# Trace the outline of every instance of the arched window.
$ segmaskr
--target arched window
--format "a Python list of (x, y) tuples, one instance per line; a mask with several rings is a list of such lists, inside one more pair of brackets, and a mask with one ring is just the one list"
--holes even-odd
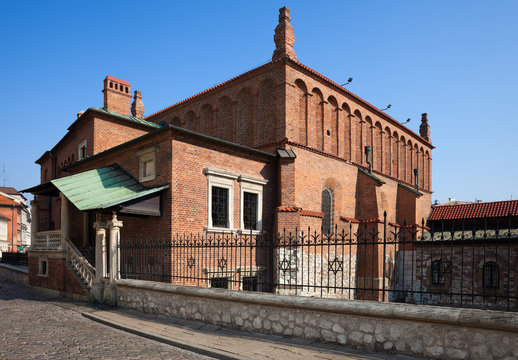
[(332, 193), (329, 189), (325, 188), (322, 192), (322, 211), (324, 215), (322, 222), (323, 233), (327, 235), (332, 233), (333, 212)]
[(436, 260), (432, 262), (431, 266), (432, 276), (432, 285), (444, 285), (445, 281), (445, 263), (441, 258), (440, 260)]
[(483, 267), (483, 284), (484, 288), (498, 288), (499, 284), (499, 272), (498, 265), (494, 262), (486, 262)]

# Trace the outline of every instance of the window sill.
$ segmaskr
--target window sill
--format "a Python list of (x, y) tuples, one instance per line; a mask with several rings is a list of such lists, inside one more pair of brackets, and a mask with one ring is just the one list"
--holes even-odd
[(50, 276), (47, 274), (37, 274), (38, 277), (42, 277), (47, 278)]
[(239, 234), (246, 235), (250, 235), (250, 234), (254, 235), (258, 235), (262, 234), (262, 230), (255, 230), (239, 229), (238, 232)]
[(224, 233), (235, 233), (239, 230), (228, 228), (209, 227), (205, 227), (204, 230), (205, 232)]
[(156, 176), (153, 175), (153, 176), (144, 177), (139, 179), (139, 182), (142, 182), (140, 183), (153, 180), (157, 179), (156, 178)]

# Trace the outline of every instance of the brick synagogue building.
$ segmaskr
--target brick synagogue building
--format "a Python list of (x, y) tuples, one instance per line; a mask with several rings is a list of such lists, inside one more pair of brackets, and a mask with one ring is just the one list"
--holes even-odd
[[(103, 285), (137, 263), (144, 250), (122, 258), (124, 243), (139, 239), (148, 244), (174, 242), (179, 234), (196, 234), (194, 242), (212, 233), (232, 238), (246, 233), (252, 238), (309, 228), (327, 234), (344, 229), (354, 231), (359, 224), (370, 223), (376, 229), (384, 215), (391, 224), (420, 224), (431, 213), (432, 145), (427, 115), (423, 113), (418, 134), (373, 105), (297, 60), (289, 9), (281, 8), (274, 38), (275, 46), (272, 61), (145, 117), (141, 91), (132, 91), (129, 82), (110, 76), (103, 80), (104, 105), (79, 113), (62, 139), (36, 161), (41, 167), (41, 184), (26, 190), (36, 195), (33, 204), (33, 245), (29, 257), (29, 282), (34, 286), (83, 295), (92, 288), (102, 295)], [(185, 259), (172, 247), (166, 246), (161, 254), (145, 259), (147, 268), (160, 265), (170, 274), (167, 281), (189, 284), (174, 275), (182, 268), (197, 268), (196, 283), (231, 288), (235, 278), (240, 287), (256, 287), (257, 278), (283, 252), (265, 253), (266, 263), (245, 249), (243, 255), (251, 260), (239, 269), (230, 270), (231, 255), (214, 255), (218, 263), (208, 262), (216, 247), (198, 251)], [(356, 283), (379, 288), (386, 279), (378, 259), (383, 255), (373, 246), (369, 250), (369, 263), (346, 263), (343, 257), (345, 250), (333, 250), (334, 263), (341, 272), (348, 264)], [(238, 277), (240, 271), (248, 272), (247, 283)], [(145, 279), (144, 268), (139, 273)]]

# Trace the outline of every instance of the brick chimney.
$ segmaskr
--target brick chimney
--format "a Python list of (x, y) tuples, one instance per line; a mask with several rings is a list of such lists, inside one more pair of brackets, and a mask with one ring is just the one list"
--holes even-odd
[(131, 116), (131, 89), (130, 85), (127, 81), (121, 80), (111, 76), (107, 76), (104, 80), (104, 87), (103, 91), (104, 95), (104, 109), (115, 112), (124, 115)]
[(135, 90), (134, 95), (134, 99), (131, 108), (131, 115), (137, 118), (143, 118), (144, 112), (144, 105), (142, 101), (142, 98), (141, 91), (137, 90)]
[(423, 113), (422, 116), (421, 120), (421, 124), (419, 128), (420, 136), (427, 141), (431, 143), (430, 132), (430, 127), (428, 123), (427, 113)]
[(287, 7), (282, 7), (284, 8), (279, 9), (279, 23), (275, 29), (274, 41), (276, 46), (272, 58), (273, 61), (286, 57), (296, 61), (297, 59), (293, 46), (295, 38), (294, 34), (294, 30), (290, 23), (291, 18), (290, 11)]

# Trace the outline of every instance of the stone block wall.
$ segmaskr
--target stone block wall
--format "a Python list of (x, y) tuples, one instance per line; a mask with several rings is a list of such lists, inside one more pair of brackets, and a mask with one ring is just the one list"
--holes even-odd
[(363, 301), (341, 300), (230, 291), (219, 289), (200, 288), (133, 280), (118, 280), (117, 285), (118, 306), (158, 314), (164, 314), (187, 319), (198, 320), (222, 326), (253, 332), (299, 337), (322, 342), (335, 343), (350, 347), (386, 352), (406, 354), (439, 359), (514, 359), (518, 357), (518, 314), (505, 312), (473, 310)]

